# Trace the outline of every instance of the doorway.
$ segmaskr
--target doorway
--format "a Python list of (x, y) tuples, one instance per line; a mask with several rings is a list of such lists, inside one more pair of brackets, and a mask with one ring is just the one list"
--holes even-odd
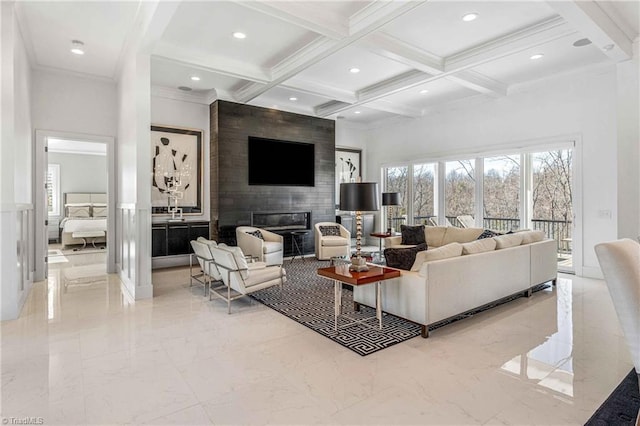
[[(35, 196), (41, 203), (36, 202), (36, 257), (36, 267), (35, 280), (46, 279), (49, 264), (70, 262), (70, 256), (92, 254), (106, 264), (106, 272), (115, 272), (115, 241), (112, 230), (115, 230), (114, 161), (114, 141), (111, 137), (36, 130), (36, 156)], [(79, 257), (71, 258), (78, 261)]]

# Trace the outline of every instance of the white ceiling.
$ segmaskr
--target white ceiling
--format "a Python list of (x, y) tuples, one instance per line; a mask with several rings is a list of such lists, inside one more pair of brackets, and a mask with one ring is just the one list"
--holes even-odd
[[(148, 1), (133, 1), (17, 2), (18, 20), (34, 67), (52, 68), (116, 79), (123, 49), (147, 17), (154, 29), (161, 28), (152, 41), (151, 82), (163, 94), (179, 93), (178, 86), (190, 87), (192, 95), (206, 102), (216, 98), (328, 118), (342, 117), (349, 121), (369, 123), (391, 117), (417, 117), (434, 112), (449, 103), (470, 97), (507, 97), (511, 86), (607, 62), (612, 63), (630, 58), (632, 41), (638, 36), (640, 16), (639, 1), (443, 1), (205, 1), (159, 2), (155, 10)], [(68, 53), (73, 39), (84, 41), (87, 53), (80, 57)], [(576, 40), (587, 37), (594, 43), (580, 48), (572, 45)], [(476, 21), (462, 22), (462, 15), (471, 12), (479, 13)], [(231, 36), (234, 31), (247, 33), (242, 41)], [(533, 53), (544, 53), (543, 59), (530, 60)], [(348, 72), (354, 66), (361, 70), (356, 74)], [(201, 81), (190, 80), (196, 74)]]

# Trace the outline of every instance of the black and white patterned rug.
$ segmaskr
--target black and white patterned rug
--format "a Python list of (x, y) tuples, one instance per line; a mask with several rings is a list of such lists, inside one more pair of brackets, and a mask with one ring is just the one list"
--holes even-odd
[[(356, 319), (374, 317), (365, 324), (371, 325), (358, 324), (334, 331), (334, 286), (331, 280), (318, 276), (316, 272), (318, 268), (329, 266), (329, 262), (306, 258), (305, 260), (297, 259), (292, 262), (285, 260), (284, 267), (287, 272), (287, 281), (283, 287), (276, 286), (251, 294), (254, 299), (351, 350), (363, 356), (368, 355), (420, 335), (420, 326), (390, 314), (383, 314), (383, 330), (379, 330), (375, 318), (375, 310), (363, 305), (358, 313), (353, 310), (353, 302), (352, 291), (342, 288), (342, 313)], [(338, 324), (341, 325), (350, 322), (345, 318), (340, 318)]]

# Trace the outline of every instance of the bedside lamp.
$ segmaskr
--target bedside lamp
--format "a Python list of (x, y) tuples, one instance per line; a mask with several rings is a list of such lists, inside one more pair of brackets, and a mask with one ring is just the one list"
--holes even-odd
[(356, 212), (356, 256), (352, 259), (352, 263), (349, 270), (360, 271), (367, 271), (366, 261), (361, 256), (362, 222), (362, 211), (377, 211), (380, 207), (378, 185), (376, 182), (360, 182), (356, 183), (340, 183), (340, 210)]
[[(387, 192), (382, 194), (382, 206), (396, 206), (401, 204), (400, 199), (400, 192)], [(387, 218), (390, 225), (390, 221), (389, 213), (390, 209), (388, 209)], [(391, 234), (391, 227), (389, 226), (386, 233)]]

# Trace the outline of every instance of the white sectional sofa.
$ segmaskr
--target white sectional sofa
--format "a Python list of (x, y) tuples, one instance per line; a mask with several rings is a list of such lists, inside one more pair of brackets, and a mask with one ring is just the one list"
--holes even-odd
[[(428, 250), (418, 253), (411, 270), (402, 270), (400, 278), (384, 281), (382, 288), (382, 302), (384, 311), (422, 325), (422, 337), (428, 337), (430, 325), (444, 321), (510, 296), (520, 293), (531, 296), (532, 287), (551, 281), (555, 285), (557, 277), (557, 257), (555, 240), (546, 239), (542, 231), (524, 231), (485, 239), (476, 240), (484, 230), (480, 228), (424, 227)], [(354, 303), (375, 306), (375, 286), (356, 286), (354, 290)], [(385, 247), (407, 247), (399, 244), (401, 237), (388, 237), (385, 242)]]

